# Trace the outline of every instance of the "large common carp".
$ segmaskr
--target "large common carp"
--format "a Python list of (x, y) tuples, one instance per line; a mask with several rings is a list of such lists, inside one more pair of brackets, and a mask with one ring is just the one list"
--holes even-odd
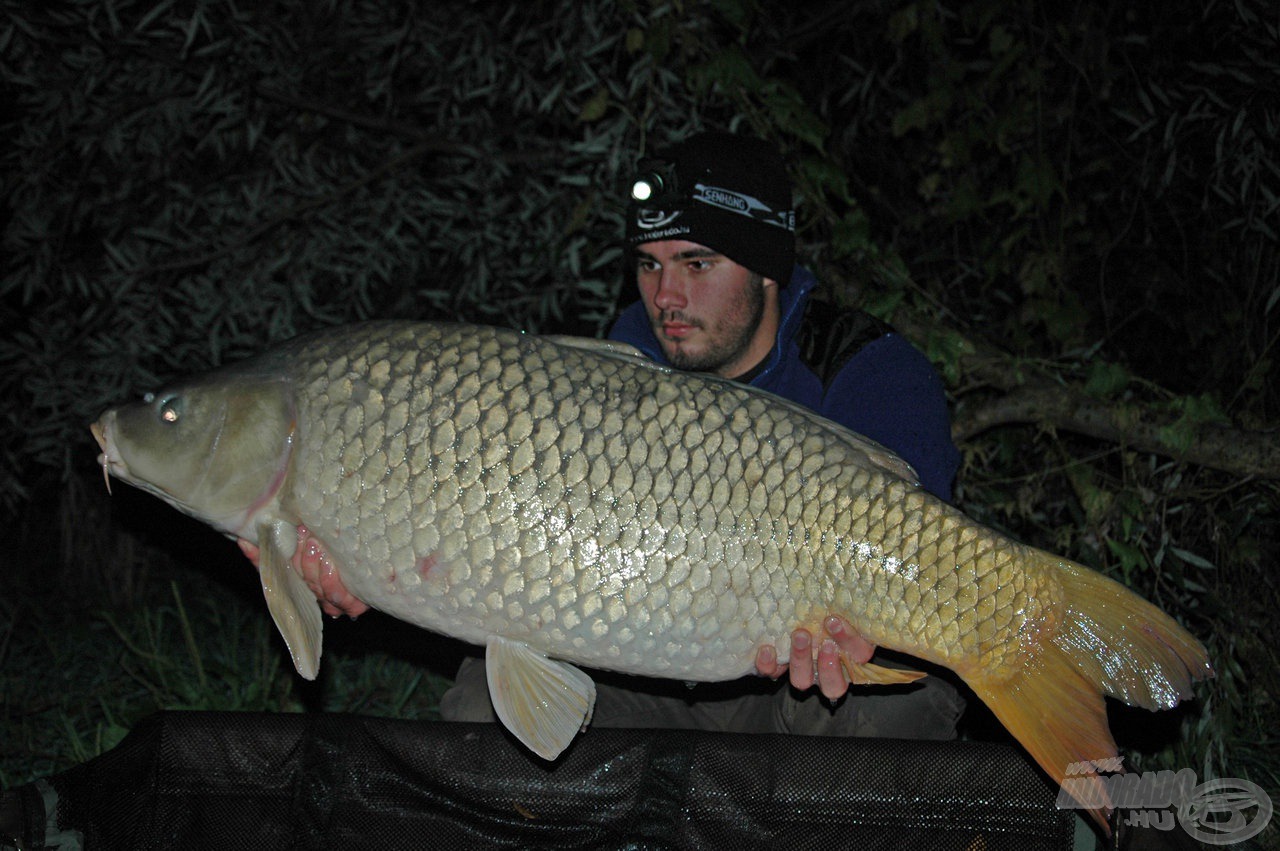
[[(759, 645), (772, 643), (786, 659), (793, 628), (818, 632), (827, 613), (841, 614), (869, 641), (948, 667), (965, 680), (1053, 778), (1117, 753), (1105, 719), (1103, 693), (1149, 709), (1173, 707), (1210, 668), (1204, 648), (1175, 621), (1122, 586), (1094, 571), (997, 534), (923, 491), (910, 468), (886, 449), (789, 402), (727, 381), (658, 367), (620, 345), (463, 325), (372, 323), (318, 332), (107, 413), (93, 426), (104, 469), (223, 531), (259, 544), (265, 599), (303, 677), (318, 673), (322, 621), (314, 594), (288, 566), (301, 522), (323, 543), (351, 593), (376, 608), (417, 625), (486, 646), (490, 692), (499, 718), (524, 744), (548, 760), (558, 756), (590, 718), (595, 686), (574, 664), (688, 681), (729, 680), (752, 672)], [(900, 682), (919, 675), (845, 661), (853, 681)]]

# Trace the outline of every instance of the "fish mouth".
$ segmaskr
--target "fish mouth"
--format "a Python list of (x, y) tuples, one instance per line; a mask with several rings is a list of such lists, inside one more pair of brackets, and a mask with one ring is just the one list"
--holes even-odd
[(96, 422), (90, 424), (90, 429), (92, 434), (102, 451), (97, 458), (97, 463), (102, 467), (104, 480), (108, 494), (111, 494), (110, 476), (114, 472), (117, 477), (123, 478), (123, 473), (127, 468), (122, 459), (120, 458), (112, 437), (112, 428), (116, 418), (114, 410), (106, 413)]

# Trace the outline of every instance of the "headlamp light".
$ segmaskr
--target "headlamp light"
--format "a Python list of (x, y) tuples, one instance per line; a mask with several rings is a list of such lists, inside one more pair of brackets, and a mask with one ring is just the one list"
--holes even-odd
[(666, 160), (647, 158), (638, 162), (638, 173), (631, 186), (630, 197), (633, 202), (644, 203), (660, 198), (671, 198), (679, 194), (674, 163)]
[(643, 203), (661, 192), (661, 184), (656, 175), (645, 175), (636, 179), (631, 190), (631, 198), (636, 201)]

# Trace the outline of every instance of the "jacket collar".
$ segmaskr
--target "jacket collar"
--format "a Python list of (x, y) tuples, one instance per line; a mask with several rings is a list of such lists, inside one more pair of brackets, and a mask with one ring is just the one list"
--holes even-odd
[(781, 348), (783, 344), (795, 339), (801, 327), (809, 297), (817, 282), (816, 277), (807, 269), (798, 265), (794, 269), (790, 283), (779, 290), (780, 314), (780, 325), (775, 349)]
[(780, 316), (778, 333), (764, 369), (754, 377), (750, 383), (756, 386), (763, 386), (785, 357), (791, 357), (789, 349), (796, 345), (795, 341), (801, 327), (809, 297), (817, 282), (816, 277), (807, 269), (796, 264), (789, 285), (779, 288), (779, 300)]

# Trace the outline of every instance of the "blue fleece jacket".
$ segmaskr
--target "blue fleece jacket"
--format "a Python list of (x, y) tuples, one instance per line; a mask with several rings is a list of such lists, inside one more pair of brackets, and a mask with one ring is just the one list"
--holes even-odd
[[(870, 438), (897, 453), (914, 467), (925, 490), (949, 502), (952, 482), (961, 457), (951, 438), (948, 408), (942, 382), (925, 355), (896, 333), (887, 333), (863, 346), (839, 371), (825, 389), (817, 375), (802, 361), (797, 338), (809, 296), (817, 281), (809, 271), (797, 266), (788, 286), (779, 289), (781, 319), (778, 337), (763, 370), (749, 383), (803, 405)], [(625, 309), (609, 333), (609, 338), (634, 345), (655, 361), (669, 365), (654, 334), (642, 303), (638, 302)]]

